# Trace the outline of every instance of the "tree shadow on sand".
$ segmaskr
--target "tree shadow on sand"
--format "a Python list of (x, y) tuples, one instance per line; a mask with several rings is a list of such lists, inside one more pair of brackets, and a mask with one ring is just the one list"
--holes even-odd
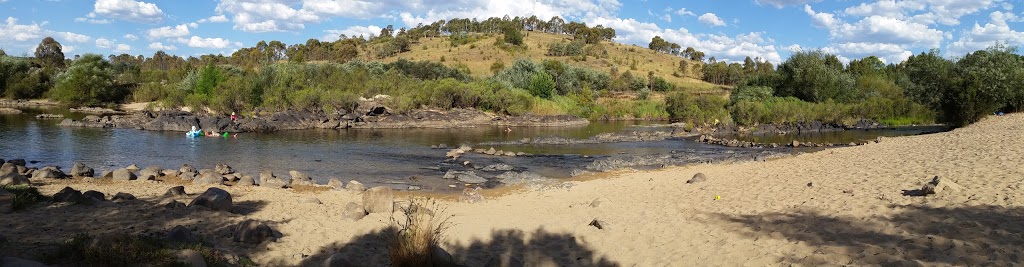
[(892, 216), (860, 218), (825, 215), (815, 211), (797, 211), (744, 215), (717, 214), (716, 218), (729, 222), (722, 225), (753, 239), (770, 238), (783, 238), (791, 242), (805, 242), (807, 246), (818, 248), (812, 253), (797, 254), (784, 256), (779, 259), (780, 263), (860, 265), (929, 265), (942, 264), (965, 265), (1011, 265), (1024, 261), (1024, 208), (1007, 208), (995, 206), (979, 206), (948, 208), (941, 208), (918, 206), (898, 206), (899, 213)]
[[(520, 230), (494, 230), (487, 241), (475, 240), (467, 245), (442, 246), (450, 253), (460, 266), (483, 266), (493, 258), (516, 258), (527, 266), (619, 266), (621, 265), (601, 256), (569, 234), (552, 233), (540, 228), (528, 234)], [(302, 266), (323, 266), (325, 260), (335, 253), (340, 253), (355, 266), (391, 266), (385, 238), (396, 228), (388, 228), (355, 237), (349, 242), (338, 242), (323, 249), (319, 254), (303, 259)]]

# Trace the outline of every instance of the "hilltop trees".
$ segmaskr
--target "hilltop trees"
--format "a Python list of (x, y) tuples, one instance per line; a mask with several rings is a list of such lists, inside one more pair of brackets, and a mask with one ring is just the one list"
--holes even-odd
[(65, 66), (64, 60), (65, 56), (62, 51), (62, 45), (51, 37), (45, 37), (37, 47), (34, 54), (40, 65), (46, 68), (64, 68)]

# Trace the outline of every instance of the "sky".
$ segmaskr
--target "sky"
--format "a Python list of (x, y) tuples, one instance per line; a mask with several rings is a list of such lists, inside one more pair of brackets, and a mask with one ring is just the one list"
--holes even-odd
[(600, 25), (617, 29), (616, 42), (646, 46), (654, 36), (705, 52), (710, 57), (731, 62), (742, 61), (745, 57), (760, 58), (778, 64), (794, 52), (820, 49), (839, 56), (844, 62), (874, 55), (889, 63), (897, 63), (915, 54), (939, 48), (944, 56), (953, 58), (1000, 43), (1015, 47), (1024, 45), (1024, 0), (890, 0), (868, 1), (838, 0), (678, 0), (674, 1), (576, 0), (227, 0), (211, 1), (189, 0), (0, 0), (0, 48), (13, 55), (31, 55), (42, 38), (50, 35), (62, 44), (66, 57), (87, 53), (144, 55), (148, 57), (160, 50), (185, 57), (207, 54), (230, 54), (240, 48), (253, 46), (261, 40), (277, 40), (289, 44), (302, 43), (311, 38), (333, 41), (341, 34), (352, 36), (377, 34), (383, 26), (394, 25), (395, 29), (452, 18), (479, 18), (535, 15), (546, 20), (555, 16), (593, 26)]

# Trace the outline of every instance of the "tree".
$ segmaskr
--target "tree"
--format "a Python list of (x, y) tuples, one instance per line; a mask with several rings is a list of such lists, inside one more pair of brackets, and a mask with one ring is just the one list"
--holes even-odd
[(1019, 110), (1024, 102), (1021, 98), (1024, 84), (1024, 62), (1015, 53), (1015, 49), (1009, 49), (998, 45), (994, 47), (969, 54), (956, 63), (953, 71), (960, 81), (955, 81), (954, 85), (945, 91), (941, 102), (944, 120), (956, 126), (962, 126), (976, 122), (985, 116), (1002, 109), (1012, 111)]
[(853, 89), (855, 84), (852, 76), (843, 71), (842, 67), (834, 65), (839, 61), (835, 56), (819, 51), (808, 51), (794, 53), (788, 60), (779, 66), (779, 71), (782, 76), (781, 88), (777, 88), (777, 96), (793, 96), (809, 102), (822, 102), (830, 99), (845, 102), (853, 100), (856, 96)]
[(45, 37), (37, 47), (35, 51), (35, 56), (39, 62), (40, 65), (47, 68), (64, 68), (65, 66), (64, 59), (65, 61), (65, 56), (62, 51), (62, 45), (51, 37)]
[(546, 72), (542, 71), (536, 73), (532, 76), (529, 88), (529, 91), (535, 96), (543, 98), (552, 98), (555, 88), (555, 83), (552, 76)]
[(101, 56), (94, 54), (86, 54), (79, 59), (73, 62), (66, 72), (57, 77), (57, 83), (51, 94), (52, 98), (64, 104), (74, 106), (93, 106), (105, 103), (116, 102), (124, 97), (114, 87), (110, 70), (111, 64)]
[(211, 64), (206, 66), (200, 71), (198, 80), (194, 89), (193, 94), (201, 96), (205, 98), (209, 97), (213, 92), (213, 90), (222, 79), (219, 69)]
[(504, 42), (507, 43), (518, 46), (521, 46), (523, 43), (523, 36), (520, 32), (518, 28), (511, 26), (506, 26), (503, 31), (504, 38)]
[(940, 51), (936, 50), (931, 51), (912, 56), (898, 66), (902, 74), (906, 79), (906, 83), (900, 84), (904, 89), (906, 95), (913, 100), (935, 110), (940, 110), (944, 91), (954, 85), (953, 74), (954, 62), (948, 60), (940, 56)]

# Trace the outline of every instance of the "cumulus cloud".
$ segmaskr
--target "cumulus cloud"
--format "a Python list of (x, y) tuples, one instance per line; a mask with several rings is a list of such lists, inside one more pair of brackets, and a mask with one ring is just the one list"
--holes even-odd
[(156, 4), (138, 1), (128, 0), (96, 0), (93, 11), (90, 16), (98, 15), (122, 20), (146, 23), (157, 23), (162, 21), (165, 16), (162, 10)]
[(171, 51), (175, 50), (178, 48), (176, 46), (172, 45), (164, 45), (163, 43), (159, 42), (156, 42), (149, 44), (149, 48), (154, 50)]
[(725, 26), (726, 24), (723, 20), (713, 13), (706, 13), (697, 18), (702, 23), (711, 26)]
[(105, 48), (103, 49), (109, 48), (113, 46), (113, 41), (105, 38), (97, 38), (95, 42), (96, 47), (101, 48)]
[(64, 41), (80, 43), (88, 42), (92, 39), (90, 36), (69, 32), (54, 32), (56, 39), (60, 41)]
[(588, 25), (602, 25), (616, 29), (617, 34), (616, 41), (626, 43), (646, 46), (654, 36), (660, 36), (667, 41), (677, 43), (683, 47), (693, 47), (698, 50), (703, 51), (709, 56), (715, 56), (718, 60), (734, 62), (742, 61), (745, 57), (760, 58), (778, 64), (782, 59), (776, 48), (772, 43), (771, 39), (764, 38), (764, 32), (755, 32), (733, 36), (710, 34), (691, 33), (686, 28), (672, 29), (664, 29), (653, 23), (640, 22), (633, 19), (609, 18), (600, 17), (590, 19), (586, 21)]
[[(846, 58), (863, 58), (869, 56), (877, 56), (885, 63), (896, 63), (901, 62), (913, 55), (913, 53), (899, 45), (884, 43), (870, 43), (863, 42), (859, 43), (843, 43), (830, 46), (823, 49), (828, 52), (841, 55)], [(849, 60), (844, 60), (844, 63), (848, 63)]]
[(229, 40), (221, 38), (204, 38), (196, 36), (192, 36), (189, 39), (179, 38), (179, 42), (184, 43), (190, 47), (199, 48), (210, 48), (219, 49), (228, 47), (231, 43)]
[(229, 21), (226, 16), (222, 15), (218, 15), (216, 16), (212, 16), (207, 19), (207, 21), (214, 23), (220, 23), (227, 22)]
[(132, 49), (130, 45), (124, 44), (117, 44), (114, 50), (114, 52), (123, 53), (128, 53), (132, 51)]
[(188, 36), (190, 33), (189, 28), (186, 24), (182, 24), (173, 27), (169, 26), (160, 27), (151, 29), (147, 31), (148, 38), (153, 39), (167, 38), (180, 37)]
[(98, 19), (86, 17), (80, 17), (75, 19), (75, 22), (83, 22), (93, 24), (110, 24), (111, 22), (110, 20), (104, 19)]
[(675, 11), (674, 13), (681, 16), (696, 16), (696, 14), (691, 11), (690, 11), (685, 8), (680, 8), (680, 9)]
[(811, 3), (821, 2), (821, 0), (755, 0), (754, 2), (759, 5), (769, 5), (780, 9), (786, 6), (791, 5), (801, 5)]
[(138, 37), (132, 34), (127, 34), (122, 37), (128, 40), (131, 41), (139, 40), (138, 39)]
[(0, 26), (0, 36), (4, 36), (4, 38), (0, 38), (6, 40), (13, 40), (21, 42), (38, 39), (42, 39), (43, 28), (38, 24), (18, 24), (17, 19), (8, 16), (4, 25)]
[(804, 7), (805, 13), (811, 16), (813, 23), (815, 27), (830, 29), (835, 27), (839, 23), (836, 19), (834, 14), (829, 13), (825, 12), (821, 12), (821, 13), (814, 11), (810, 5), (805, 5)]
[(350, 37), (356, 37), (360, 36), (369, 37), (369, 36), (379, 34), (382, 29), (381, 27), (371, 25), (369, 26), (353, 26), (345, 29), (339, 30), (325, 30), (324, 33), (325, 33), (321, 40), (331, 42), (339, 40), (341, 35), (344, 35)]
[(880, 0), (875, 2), (864, 3), (846, 8), (842, 14), (862, 17), (881, 16), (907, 20), (923, 24), (959, 25), (962, 17), (980, 12), (994, 7), (1004, 0), (903, 0), (899, 1), (893, 0)]
[(1015, 14), (996, 11), (990, 14), (990, 21), (984, 25), (976, 23), (969, 31), (965, 31), (958, 40), (948, 45), (947, 50), (953, 55), (963, 55), (975, 51), (988, 48), (998, 43), (1010, 46), (1024, 46), (1024, 32), (1014, 30), (1007, 22), (1017, 18)]

